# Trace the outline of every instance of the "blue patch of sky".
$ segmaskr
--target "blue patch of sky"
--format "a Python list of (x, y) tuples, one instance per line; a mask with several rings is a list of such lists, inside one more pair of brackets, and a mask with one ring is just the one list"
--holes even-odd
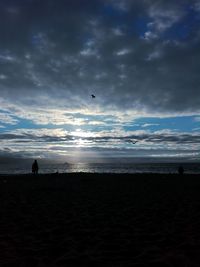
[[(92, 131), (98, 132), (104, 130), (108, 130), (108, 131), (113, 129), (113, 125), (116, 117), (112, 116), (92, 115), (86, 115), (79, 113), (76, 114), (72, 116), (76, 119), (85, 119), (85, 124), (81, 125), (63, 124), (55, 125), (57, 124), (36, 124), (32, 121), (27, 119), (22, 119), (18, 117), (14, 116), (12, 116), (12, 118), (17, 120), (16, 124), (8, 124), (1, 122), (0, 125), (4, 127), (2, 129), (0, 126), (0, 133), (2, 133), (19, 129), (39, 129), (43, 128), (50, 129), (54, 129), (61, 128), (67, 131), (74, 131), (77, 129), (81, 129), (85, 131), (89, 131), (94, 132)], [(99, 125), (92, 125), (86, 123), (88, 122), (93, 122), (91, 121), (96, 121), (100, 123)], [(106, 119), (106, 125), (101, 125), (102, 121), (105, 121)], [(9, 113), (3, 112), (1, 112), (7, 114), (11, 115)]]
[(123, 126), (124, 130), (128, 131), (133, 130), (142, 130), (157, 131), (165, 129), (168, 129), (173, 131), (182, 132), (192, 132), (195, 128), (199, 127), (199, 122), (195, 120), (195, 116), (183, 116), (181, 117), (159, 118), (140, 118), (134, 121), (132, 126)]
[[(113, 5), (105, 4), (102, 9), (102, 15), (106, 18), (104, 19), (109, 19), (110, 24), (115, 27), (121, 28), (122, 27), (126, 34), (131, 37), (131, 36), (136, 35), (140, 37), (144, 37), (145, 32), (149, 31), (148, 30), (148, 23), (152, 21), (148, 16), (134, 15), (134, 16), (129, 13), (128, 13), (122, 9), (115, 8)], [(126, 27), (123, 26), (126, 25)]]
[[(19, 121), (15, 124), (8, 124), (1, 122), (1, 125), (5, 128), (0, 128), (0, 133), (1, 133), (18, 129), (39, 129), (43, 128), (50, 129), (62, 128), (68, 131), (74, 131), (77, 129), (81, 129), (84, 131), (98, 132), (104, 130), (108, 131), (113, 129), (113, 127), (117, 126), (115, 116), (89, 115), (79, 114), (79, 113), (74, 116), (74, 118), (80, 118), (85, 119), (85, 124), (81, 125), (61, 124), (63, 125), (47, 124), (35, 124), (31, 120), (21, 119), (15, 116), (11, 116), (15, 119)], [(147, 130), (152, 131), (156, 131), (164, 129), (168, 129), (173, 130), (179, 132), (192, 132), (196, 128), (200, 128), (200, 122), (194, 119), (199, 115), (194, 116), (185, 116), (179, 117), (159, 118), (154, 117), (144, 118), (140, 118), (134, 121), (128, 125), (124, 125), (123, 128), (126, 131)], [(93, 122), (91, 121), (103, 122), (107, 123), (104, 125), (91, 125), (86, 122)]]
[(200, 14), (196, 11), (195, 10), (190, 8), (191, 7), (186, 7), (186, 15), (180, 21), (176, 23), (163, 34), (163, 38), (166, 38), (172, 40), (183, 40), (187, 39), (199, 28), (200, 20)]
[(19, 121), (15, 124), (8, 124), (2, 123), (5, 128), (0, 129), (0, 132), (10, 131), (20, 129), (35, 129), (42, 128), (38, 125), (35, 125), (34, 123), (29, 120), (24, 119), (20, 119), (17, 117), (12, 116), (13, 118), (18, 120)]
[(101, 10), (101, 14), (107, 22), (107, 23), (111, 25), (111, 26), (118, 27), (127, 23), (128, 17), (126, 13), (124, 10), (116, 8), (113, 6), (109, 4), (106, 4), (102, 6)]
[(35, 34), (31, 36), (31, 41), (32, 45), (37, 46), (41, 45), (42, 43), (42, 36), (38, 34)]
[(126, 12), (123, 11), (125, 10), (118, 8), (116, 8), (112, 5), (108, 4), (104, 4), (102, 7), (102, 11), (103, 15), (108, 16), (113, 18), (120, 17), (125, 17), (126, 13)]
[(145, 16), (142, 17), (140, 16), (136, 18), (133, 23), (133, 31), (136, 32), (139, 37), (144, 37), (145, 33), (149, 30), (148, 27), (148, 23), (152, 22), (151, 21), (149, 17)]

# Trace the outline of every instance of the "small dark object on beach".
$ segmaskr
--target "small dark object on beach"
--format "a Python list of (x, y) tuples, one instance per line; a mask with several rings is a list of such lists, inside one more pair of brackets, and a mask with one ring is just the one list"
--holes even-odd
[(38, 174), (38, 169), (39, 169), (38, 165), (37, 160), (35, 160), (32, 165), (32, 173), (34, 174)]
[(179, 175), (183, 175), (184, 171), (184, 168), (181, 166), (179, 166), (178, 171)]

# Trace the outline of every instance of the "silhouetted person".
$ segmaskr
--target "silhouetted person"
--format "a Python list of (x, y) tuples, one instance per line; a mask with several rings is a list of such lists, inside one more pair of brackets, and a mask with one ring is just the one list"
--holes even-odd
[(183, 167), (181, 166), (179, 166), (178, 171), (179, 175), (183, 175), (184, 171)]
[(37, 160), (35, 160), (32, 165), (32, 173), (34, 174), (38, 174), (38, 169), (39, 169), (38, 165)]

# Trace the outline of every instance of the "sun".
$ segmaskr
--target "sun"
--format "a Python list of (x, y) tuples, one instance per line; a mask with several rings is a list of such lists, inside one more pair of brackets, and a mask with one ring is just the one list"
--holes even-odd
[(89, 133), (82, 130), (82, 129), (79, 128), (74, 131), (70, 133), (74, 136), (74, 142), (76, 146), (81, 147), (86, 145), (87, 141), (84, 139), (88, 137)]
[(77, 129), (76, 130), (71, 132), (71, 133), (74, 137), (78, 137), (83, 138), (92, 137), (93, 135), (93, 133), (88, 131), (85, 131), (79, 128)]
[(85, 146), (86, 143), (85, 140), (84, 140), (80, 138), (76, 140), (76, 144), (78, 147)]

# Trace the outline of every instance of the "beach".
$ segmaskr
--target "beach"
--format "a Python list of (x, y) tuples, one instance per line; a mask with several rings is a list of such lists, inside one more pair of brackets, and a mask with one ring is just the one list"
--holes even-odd
[(171, 174), (121, 174), (69, 173), (68, 174), (14, 175), (0, 176), (0, 267), (17, 266), (36, 266), (40, 267), (47, 266), (116, 266), (135, 266), (139, 267), (156, 266), (200, 266), (200, 175), (190, 174), (183, 175)]

